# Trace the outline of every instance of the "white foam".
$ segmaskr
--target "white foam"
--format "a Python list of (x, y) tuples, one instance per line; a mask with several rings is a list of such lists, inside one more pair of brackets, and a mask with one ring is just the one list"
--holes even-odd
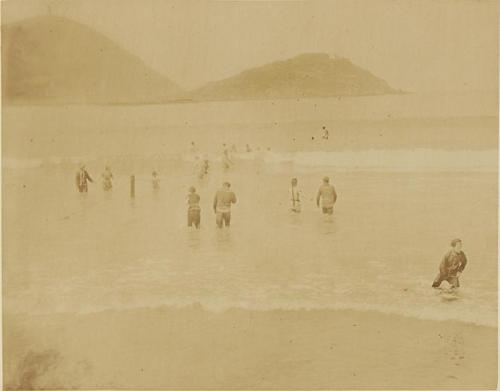
[[(413, 150), (378, 150), (340, 151), (313, 151), (285, 152), (265, 151), (231, 154), (232, 160), (246, 162), (259, 161), (271, 165), (292, 164), (296, 166), (308, 169), (313, 168), (330, 168), (339, 170), (356, 171), (462, 171), (498, 172), (498, 150), (465, 151), (461, 150), (449, 151), (449, 150), (415, 149)], [(222, 162), (222, 153), (171, 154), (160, 158), (170, 161), (183, 161), (190, 164), (197, 163), (205, 159), (211, 162)], [(43, 159), (27, 159), (3, 158), (3, 166), (7, 168), (36, 168), (43, 164)], [(77, 157), (69, 158), (53, 156), (45, 161), (55, 165), (66, 161), (76, 164), (82, 162), (90, 162), (96, 159), (89, 157)], [(157, 158), (157, 156), (131, 157), (131, 159), (145, 160)], [(110, 157), (109, 160), (122, 159), (120, 156)]]
[(277, 164), (290, 163), (305, 167), (329, 167), (347, 170), (375, 170), (398, 171), (427, 170), (462, 171), (480, 171), (497, 172), (497, 150), (475, 151), (455, 151), (420, 149), (414, 150), (373, 150), (326, 152), (320, 151), (308, 152), (280, 153), (268, 152), (264, 158), (264, 162)]
[[(77, 314), (88, 314), (110, 310), (121, 311), (145, 308), (152, 309), (165, 307), (179, 309), (194, 305), (198, 305), (207, 311), (215, 313), (221, 313), (231, 310), (254, 311), (306, 311), (325, 310), (329, 311), (348, 310), (367, 312), (375, 312), (390, 315), (402, 316), (421, 320), (440, 321), (456, 321), (480, 326), (497, 327), (497, 317), (495, 312), (485, 311), (480, 308), (469, 309), (457, 304), (455, 308), (448, 306), (440, 308), (433, 306), (414, 306), (386, 305), (370, 303), (359, 303), (346, 301), (323, 304), (297, 301), (259, 302), (242, 299), (233, 300), (208, 298), (172, 298), (168, 299), (150, 298), (146, 301), (134, 302), (135, 301), (83, 304), (78, 307)], [(16, 300), (9, 300), (7, 311), (13, 313), (47, 314), (62, 313), (75, 313), (75, 304), (60, 302), (57, 307), (44, 308), (37, 305), (28, 309), (25, 302), (21, 305), (16, 305)]]

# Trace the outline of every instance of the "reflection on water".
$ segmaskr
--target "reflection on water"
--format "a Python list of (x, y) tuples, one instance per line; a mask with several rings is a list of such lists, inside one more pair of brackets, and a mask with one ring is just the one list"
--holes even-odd
[(324, 215), (319, 225), (319, 231), (324, 235), (326, 235), (335, 234), (337, 229), (335, 214), (333, 215)]
[(199, 250), (201, 247), (201, 234), (202, 236), (200, 229), (199, 229), (192, 228), (187, 230), (186, 235), (187, 237), (186, 242), (188, 247), (193, 250)]
[(218, 229), (220, 228), (215, 229), (215, 243), (218, 250), (225, 253), (230, 253), (233, 248), (232, 236), (232, 232), (230, 227), (225, 227), (221, 229)]
[(436, 292), (436, 294), (443, 303), (448, 303), (450, 304), (455, 301), (460, 300), (464, 298), (463, 291), (459, 290), (461, 289), (448, 288), (438, 287), (440, 288), (435, 288)]

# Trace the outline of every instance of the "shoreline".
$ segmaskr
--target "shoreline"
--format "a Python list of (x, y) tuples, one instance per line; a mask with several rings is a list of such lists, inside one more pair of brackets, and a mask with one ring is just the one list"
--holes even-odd
[(58, 314), (38, 315), (5, 313), (4, 318), (5, 388), (55, 388), (202, 389), (291, 389), (494, 389), (497, 383), (497, 328), (454, 321), (440, 321), (411, 318), (401, 315), (352, 310), (271, 310), (263, 311), (231, 309), (220, 312), (206, 311), (199, 305), (177, 308), (144, 308), (119, 311), (112, 310), (83, 314)]
[[(123, 305), (118, 308), (112, 308), (107, 306), (91, 309), (84, 309), (77, 312), (70, 312), (65, 309), (54, 311), (47, 310), (38, 312), (29, 312), (30, 309), (16, 310), (16, 304), (11, 304), (7, 307), (4, 302), (4, 311), (11, 316), (20, 318), (62, 316), (90, 316), (102, 314), (149, 310), (165, 310), (180, 311), (186, 309), (198, 310), (215, 315), (223, 315), (227, 313), (241, 311), (245, 312), (266, 313), (282, 312), (293, 313), (336, 312), (353, 312), (370, 315), (395, 316), (417, 321), (426, 321), (440, 323), (450, 322), (473, 326), (497, 329), (498, 323), (495, 318), (484, 318), (480, 321), (471, 317), (454, 317), (447, 313), (440, 317), (435, 313), (413, 310), (404, 310), (400, 307), (395, 307), (373, 304), (352, 304), (340, 303), (336, 306), (308, 305), (298, 306), (294, 305), (288, 306), (281, 304), (266, 306), (232, 304), (224, 306), (196, 301), (188, 301), (180, 303), (174, 303), (168, 302), (155, 303), (148, 306), (136, 305)], [(437, 288), (438, 291), (447, 292), (448, 288)], [(456, 300), (452, 297), (441, 300)]]
[[(252, 168), (252, 164), (264, 164), (271, 167), (292, 166), (297, 169), (334, 170), (345, 172), (389, 173), (412, 172), (430, 174), (446, 172), (494, 173), (498, 171), (498, 150), (494, 149), (480, 150), (456, 150), (416, 148), (412, 150), (398, 149), (378, 149), (374, 148), (361, 150), (338, 150), (334, 151), (318, 150), (294, 151), (258, 151), (233, 153), (232, 155), (239, 168)], [(221, 164), (223, 159), (218, 152), (209, 151), (195, 154), (176, 152), (161, 155), (157, 154), (143, 157), (115, 155), (104, 158), (100, 156), (90, 156), (70, 159), (64, 156), (36, 157), (3, 157), (2, 164), (3, 169), (12, 171), (21, 170), (53, 169), (62, 170), (73, 169), (79, 162), (85, 161), (88, 166), (106, 163), (120, 167), (126, 164), (141, 164), (160, 165), (173, 164), (187, 171), (192, 170), (202, 159), (206, 159), (213, 164)]]

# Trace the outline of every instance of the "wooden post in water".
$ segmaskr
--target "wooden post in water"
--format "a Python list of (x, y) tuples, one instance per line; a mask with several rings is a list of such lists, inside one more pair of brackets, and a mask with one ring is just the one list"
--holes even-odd
[(135, 175), (131, 175), (130, 180), (130, 196), (131, 198), (135, 198)]

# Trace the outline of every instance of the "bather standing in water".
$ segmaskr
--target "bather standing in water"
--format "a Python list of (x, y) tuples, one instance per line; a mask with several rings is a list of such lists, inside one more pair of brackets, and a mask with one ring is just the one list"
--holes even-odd
[(209, 163), (208, 159), (204, 159), (201, 164), (198, 170), (198, 177), (199, 179), (203, 179), (207, 174), (208, 176), (209, 167)]
[(322, 127), (323, 131), (323, 136), (321, 137), (325, 140), (328, 140), (329, 138), (329, 133), (328, 128), (327, 130), (325, 126)]
[(155, 171), (153, 171), (152, 174), (152, 186), (154, 191), (158, 191), (160, 188), (160, 180), (157, 172)]
[(443, 281), (447, 281), (451, 286), (453, 288), (457, 288), (460, 286), (459, 277), (463, 271), (467, 263), (467, 259), (462, 249), (462, 243), (461, 239), (454, 239), (451, 243), (451, 248), (444, 256), (439, 267), (439, 272), (432, 284), (432, 287), (437, 288), (440, 286)]
[(223, 168), (227, 170), (228, 169), (233, 165), (233, 162), (230, 156), (228, 148), (227, 149), (226, 144), (223, 144), (223, 155), (222, 159), (223, 163)]
[(201, 216), (201, 209), (199, 204), (200, 200), (200, 196), (196, 193), (196, 189), (194, 187), (190, 187), (188, 197), (187, 195), (188, 201), (188, 227), (192, 227), (193, 225), (198, 229), (200, 228)]
[(214, 199), (213, 208), (216, 215), (216, 223), (218, 228), (222, 228), (224, 226), (229, 227), (231, 219), (231, 205), (237, 201), (235, 193), (230, 190), (231, 186), (229, 182), (225, 182), (222, 189), (217, 192)]
[(109, 167), (110, 166), (106, 166), (104, 171), (102, 175), (103, 181), (103, 190), (106, 191), (111, 191), (113, 186), (112, 182), (113, 178), (113, 175)]
[(76, 174), (76, 184), (77, 188), (80, 193), (87, 193), (88, 191), (88, 182), (89, 182), (93, 183), (93, 181), (86, 169), (85, 165), (81, 164), (80, 169)]
[(328, 182), (330, 181), (328, 177), (323, 177), (323, 183), (319, 189), (316, 200), (318, 208), (320, 205), (320, 199), (321, 201), (322, 211), (324, 214), (331, 215), (333, 214), (333, 207), (336, 202), (337, 198), (337, 194), (334, 187)]

